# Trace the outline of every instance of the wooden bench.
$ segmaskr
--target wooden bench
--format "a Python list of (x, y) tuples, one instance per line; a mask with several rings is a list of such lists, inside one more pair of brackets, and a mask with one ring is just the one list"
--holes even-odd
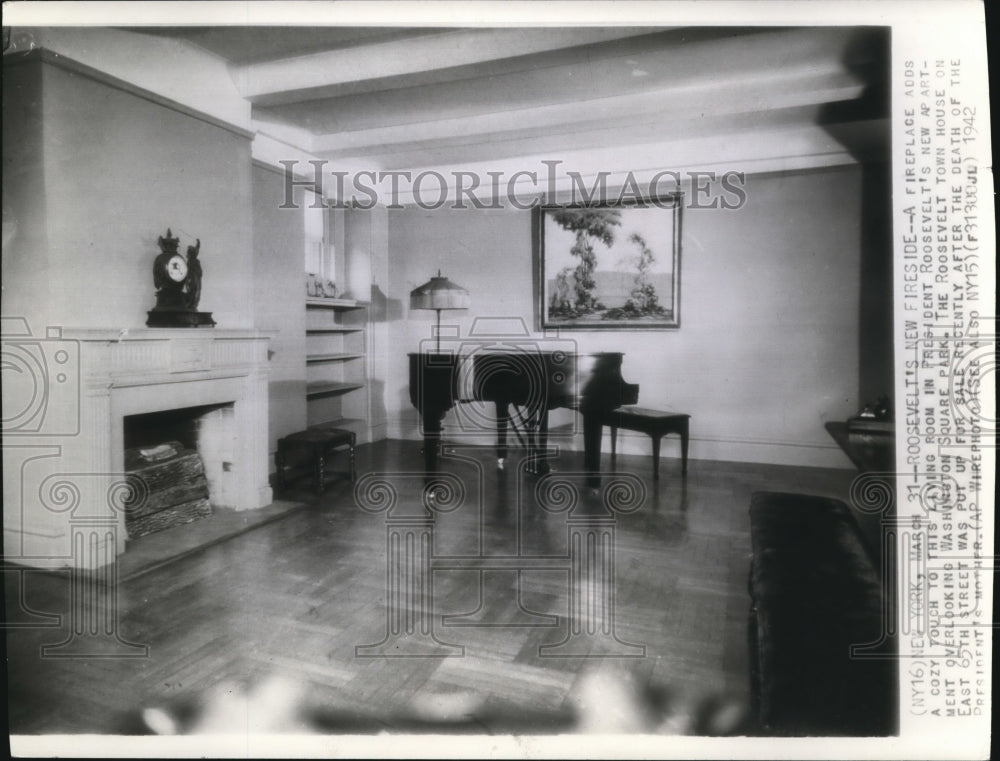
[(630, 405), (626, 405), (611, 411), (605, 419), (605, 424), (610, 426), (612, 462), (616, 457), (616, 446), (617, 432), (619, 428), (645, 433), (652, 437), (652, 449), (654, 481), (659, 479), (659, 470), (660, 440), (665, 434), (679, 434), (681, 439), (682, 474), (687, 475), (687, 463), (690, 415), (686, 414), (658, 410)]
[(330, 426), (316, 426), (303, 431), (294, 433), (279, 439), (275, 456), (278, 485), (284, 486), (288, 452), (295, 450), (305, 450), (310, 459), (314, 473), (317, 493), (322, 493), (326, 485), (325, 476), (327, 455), (343, 447), (348, 447), (350, 466), (350, 478), (352, 483), (356, 480), (355, 465), (355, 452), (356, 436), (355, 432)]

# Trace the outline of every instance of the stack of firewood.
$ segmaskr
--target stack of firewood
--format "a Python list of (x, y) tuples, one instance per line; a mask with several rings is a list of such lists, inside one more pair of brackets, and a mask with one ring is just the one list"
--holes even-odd
[(135, 538), (178, 525), (195, 521), (211, 514), (208, 486), (201, 457), (196, 451), (184, 448), (179, 442), (173, 441), (153, 447), (127, 449), (125, 453), (125, 468), (130, 480), (141, 481), (133, 491), (135, 497), (126, 503), (126, 529), (129, 538)]

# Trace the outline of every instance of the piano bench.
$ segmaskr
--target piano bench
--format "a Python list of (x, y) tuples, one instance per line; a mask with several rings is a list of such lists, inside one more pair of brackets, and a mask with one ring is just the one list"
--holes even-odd
[(350, 466), (350, 477), (352, 484), (356, 479), (355, 466), (355, 453), (356, 435), (354, 431), (321, 425), (286, 436), (278, 440), (275, 458), (278, 486), (284, 486), (288, 452), (295, 450), (304, 450), (311, 461), (311, 465), (314, 473), (317, 493), (321, 494), (325, 487), (325, 477), (326, 459), (329, 454), (343, 447), (348, 447)]
[(682, 465), (682, 474), (686, 476), (689, 432), (689, 423), (690, 415), (686, 414), (657, 410), (630, 405), (626, 405), (613, 410), (605, 417), (605, 424), (610, 427), (612, 461), (616, 456), (617, 429), (621, 428), (648, 434), (652, 439), (653, 468), (654, 480), (659, 480), (659, 470), (660, 440), (665, 434), (679, 434), (681, 441)]

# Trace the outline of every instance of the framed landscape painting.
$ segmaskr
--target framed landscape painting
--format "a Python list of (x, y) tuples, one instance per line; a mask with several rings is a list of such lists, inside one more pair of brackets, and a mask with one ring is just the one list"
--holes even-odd
[(679, 327), (680, 213), (683, 195), (676, 194), (629, 204), (541, 206), (537, 228), (536, 255), (537, 262), (536, 297), (541, 329), (674, 329)]

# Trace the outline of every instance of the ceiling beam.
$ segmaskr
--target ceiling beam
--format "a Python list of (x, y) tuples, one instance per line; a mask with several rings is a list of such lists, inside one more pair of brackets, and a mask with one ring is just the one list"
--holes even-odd
[[(408, 205), (416, 202), (413, 178), (426, 172), (437, 172), (438, 178), (422, 183), (419, 191), (424, 203), (436, 201), (442, 194), (453, 199), (459, 186), (481, 200), (511, 194), (521, 199), (533, 199), (555, 190), (556, 198), (574, 188), (584, 193), (598, 184), (616, 192), (627, 180), (635, 183), (640, 192), (671, 192), (680, 180), (682, 190), (692, 179), (692, 172), (714, 172), (717, 177), (733, 172), (749, 175), (774, 172), (795, 171), (858, 164), (858, 156), (820, 126), (787, 125), (779, 128), (769, 127), (746, 129), (736, 134), (695, 135), (679, 140), (671, 138), (597, 149), (568, 150), (557, 155), (546, 153), (485, 161), (436, 162), (412, 167), (411, 181), (401, 180), (395, 190), (392, 181), (367, 177), (363, 186), (375, 190), (383, 203)], [(870, 143), (887, 142), (889, 131), (888, 119), (875, 119), (852, 125), (852, 132), (868, 134)], [(342, 185), (346, 202), (356, 195), (349, 175)], [(350, 174), (353, 170), (337, 165), (336, 169)], [(753, 181), (745, 181), (749, 192)]]
[(427, 31), (426, 35), (233, 67), (233, 78), (241, 95), (253, 103), (268, 105), (309, 100), (328, 95), (331, 87), (356, 92), (383, 86), (370, 84), (401, 76), (411, 77), (432, 72), (458, 71), (465, 66), (641, 35), (652, 31), (644, 27), (609, 27), (529, 28), (494, 28)]
[[(649, 35), (564, 52), (573, 54), (553, 61), (551, 56), (533, 57), (503, 62), (511, 68), (495, 70), (487, 76), (461, 77), (447, 81), (383, 90), (357, 93), (268, 107), (266, 118), (296, 123), (318, 135), (343, 133), (516, 111), (586, 102), (623, 95), (668, 90), (681, 92), (734, 86), (760, 92), (764, 87), (783, 88), (791, 77), (806, 77), (836, 72), (857, 74), (861, 67), (845, 60), (853, 30), (838, 30), (821, 35), (812, 30), (785, 29), (693, 39), (699, 30)], [(254, 114), (266, 115), (262, 104), (254, 104)], [(581, 108), (578, 116), (585, 118), (587, 113)]]
[(708, 127), (715, 117), (756, 114), (805, 106), (818, 106), (859, 97), (866, 84), (852, 74), (837, 72), (790, 72), (783, 80), (762, 86), (755, 80), (743, 82), (721, 82), (709, 87), (695, 89), (679, 87), (503, 112), (477, 114), (428, 122), (318, 135), (311, 142), (312, 151), (329, 158), (400, 151), (429, 147), (438, 143), (453, 145), (480, 143), (486, 144), (512, 138), (568, 135), (571, 141), (573, 135), (594, 130), (616, 130), (627, 134), (632, 127), (649, 124), (675, 127), (679, 122), (688, 121)]

